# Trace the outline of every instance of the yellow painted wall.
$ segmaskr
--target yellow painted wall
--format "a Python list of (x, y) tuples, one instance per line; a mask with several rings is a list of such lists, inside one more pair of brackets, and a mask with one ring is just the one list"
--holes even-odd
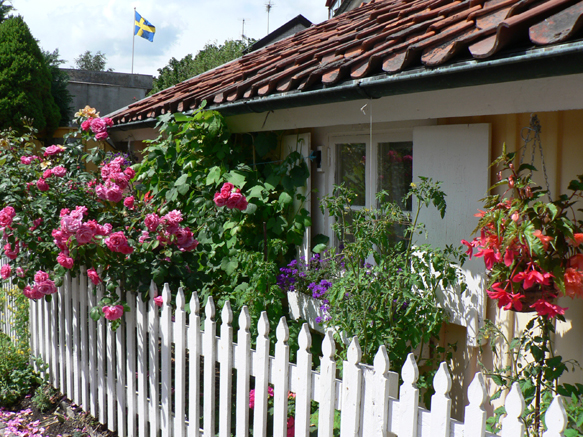
[[(537, 113), (541, 126), (541, 140), (549, 185), (553, 198), (566, 191), (570, 180), (583, 173), (583, 110)], [(437, 124), (491, 123), (492, 129), (492, 160), (499, 156), (502, 150), (502, 146), (505, 142), (509, 151), (516, 151), (524, 145), (523, 137), (528, 133), (525, 127), (529, 126), (530, 114), (513, 114), (440, 119)], [(582, 345), (583, 331), (583, 300), (579, 299), (561, 298), (558, 303), (562, 306), (569, 308), (565, 314), (567, 323), (557, 322), (555, 345), (557, 354), (562, 355), (564, 359), (574, 359), (583, 364), (583, 349)], [(491, 302), (488, 306), (487, 317), (501, 325), (511, 338), (530, 320), (531, 315), (500, 311)], [(564, 375), (563, 382), (576, 383), (583, 383), (583, 371), (577, 370)], [(497, 361), (487, 349), (481, 358), (488, 367), (497, 362), (504, 365), (507, 361), (507, 357), (503, 356)], [(524, 162), (531, 163), (532, 143), (530, 143), (526, 152)], [(546, 186), (545, 180), (540, 171), (535, 179), (542, 187)], [(542, 170), (538, 149), (534, 166)], [(477, 351), (468, 351), (468, 357), (474, 357)], [(492, 169), (491, 180), (495, 180), (496, 169)]]

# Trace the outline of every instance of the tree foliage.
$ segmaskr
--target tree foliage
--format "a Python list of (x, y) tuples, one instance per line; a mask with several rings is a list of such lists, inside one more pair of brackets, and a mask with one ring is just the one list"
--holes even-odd
[(10, 12), (14, 10), (13, 6), (8, 4), (5, 4), (5, 0), (0, 0), (0, 23), (1, 23), (7, 19)]
[(77, 58), (74, 60), (75, 64), (75, 68), (80, 70), (97, 71), (114, 71), (110, 68), (106, 70), (106, 65), (107, 59), (105, 54), (98, 50), (94, 55), (91, 51), (87, 50)]
[(154, 81), (153, 88), (151, 93), (155, 93), (221, 65), (240, 57), (247, 48), (256, 41), (252, 39), (246, 40), (227, 40), (221, 45), (215, 43), (207, 43), (204, 48), (197, 53), (194, 57), (190, 53), (179, 61), (172, 57), (166, 67), (158, 69), (159, 75)]
[(60, 58), (59, 50), (55, 49), (52, 53), (48, 51), (43, 51), (45, 62), (51, 74), (51, 93), (59, 109), (61, 116), (59, 124), (61, 126), (67, 126), (72, 117), (72, 102), (73, 98), (68, 89), (69, 75), (58, 67), (66, 61)]
[(45, 129), (50, 134), (58, 125), (61, 115), (51, 92), (51, 75), (44, 60), (41, 50), (21, 16), (9, 18), (0, 24), (0, 129), (9, 127), (18, 128), (22, 126), (21, 119), (25, 116), (33, 119), (35, 127), (40, 130)]

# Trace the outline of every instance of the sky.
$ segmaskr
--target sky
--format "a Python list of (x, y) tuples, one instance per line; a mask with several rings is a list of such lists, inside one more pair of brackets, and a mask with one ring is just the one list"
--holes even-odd
[[(245, 19), (245, 36), (261, 40), (267, 33), (267, 23), (266, 0), (7, 0), (5, 4), (12, 4), (18, 14), (22, 16), (42, 49), (52, 52), (57, 48), (66, 68), (74, 68), (74, 59), (87, 50), (95, 53), (99, 50), (107, 56), (107, 67), (117, 72), (131, 73), (132, 68), (132, 49), (134, 6), (140, 15), (156, 27), (154, 42), (135, 36), (134, 73), (158, 76), (157, 70), (166, 66), (171, 58), (181, 59), (188, 54), (195, 54), (209, 42), (222, 44), (226, 39), (240, 39), (242, 32), (242, 20)], [(272, 6), (269, 16), (269, 30), (273, 31), (299, 14), (316, 24), (326, 20), (328, 12), (324, 0), (271, 0)]]

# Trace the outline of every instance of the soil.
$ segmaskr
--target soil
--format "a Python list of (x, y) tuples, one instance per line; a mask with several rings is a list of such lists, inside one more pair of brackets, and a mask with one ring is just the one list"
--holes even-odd
[(60, 393), (56, 393), (51, 399), (55, 404), (43, 414), (32, 402), (32, 395), (28, 395), (17, 404), (9, 408), (0, 408), (0, 437), (17, 437), (21, 436), (40, 437), (116, 437), (117, 433), (109, 431), (95, 419)]

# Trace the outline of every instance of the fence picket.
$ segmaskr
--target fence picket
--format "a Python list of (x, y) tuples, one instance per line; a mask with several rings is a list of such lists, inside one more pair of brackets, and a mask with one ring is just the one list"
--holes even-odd
[(399, 431), (398, 435), (401, 437), (417, 437), (418, 419), (418, 411), (419, 391), (416, 385), (419, 375), (418, 367), (413, 354), (411, 352), (408, 356), (402, 369), (402, 375), (403, 383), (401, 386), (398, 412), (396, 412), (399, 420)]
[(555, 395), (553, 400), (545, 415), (545, 423), (548, 429), (543, 433), (543, 437), (564, 437), (563, 431), (565, 431), (567, 423), (567, 415), (563, 403), (563, 401), (560, 395)]
[(347, 359), (343, 364), (342, 401), (342, 408), (340, 433), (341, 437), (355, 436), (359, 434), (360, 426), (360, 414), (362, 387), (362, 380), (363, 376), (359, 364), (362, 354), (357, 338), (354, 337), (347, 351)]
[(451, 377), (445, 362), (442, 362), (434, 378), (433, 385), (435, 393), (432, 397), (431, 406), (431, 437), (449, 437), (450, 433), (451, 401), (449, 394), (452, 384)]
[(161, 318), (160, 323), (160, 341), (161, 363), (161, 427), (162, 435), (167, 436), (171, 436), (171, 417), (172, 419), (171, 408), (172, 403), (171, 396), (171, 353), (172, 311), (170, 290), (168, 284), (165, 284), (162, 293), (163, 301)]
[(307, 323), (303, 323), (298, 339), (299, 347), (297, 354), (297, 377), (296, 381), (297, 386), (296, 397), (295, 437), (309, 437), (310, 418), (312, 393), (312, 355), (310, 352), (312, 341), (311, 335)]
[(82, 404), (81, 392), (80, 367), (79, 335), (80, 324), (79, 305), (79, 274), (76, 278), (71, 278), (71, 293), (72, 315), (72, 346), (71, 348), (73, 364), (73, 397), (69, 398), (78, 404)]
[[(126, 409), (126, 369), (127, 357), (125, 348), (126, 330), (127, 325), (122, 323), (115, 332), (115, 337), (116, 357), (115, 364), (116, 386), (117, 420), (117, 429), (119, 437), (125, 437), (126, 435), (127, 414)], [(120, 288), (117, 289), (118, 296), (122, 296)]]
[(153, 299), (158, 296), (158, 290), (153, 280), (150, 285), (150, 298), (148, 304), (148, 329), (149, 345), (148, 349), (149, 357), (149, 370), (148, 374), (149, 386), (149, 433), (151, 437), (158, 437), (158, 432), (160, 428), (159, 388), (159, 366), (158, 362), (159, 356), (159, 311)]
[(254, 404), (253, 437), (266, 437), (267, 431), (267, 410), (268, 392), (269, 370), (269, 324), (266, 311), (263, 311), (258, 321), (258, 334), (256, 342), (255, 360), (253, 368), (255, 379)]
[(274, 404), (273, 427), (273, 433), (274, 437), (287, 437), (287, 420), (288, 403), (289, 381), (289, 354), (290, 354), (288, 342), (289, 338), (289, 331), (285, 317), (281, 317), (280, 321), (276, 330), (276, 334), (277, 342), (275, 346), (275, 356), (273, 373), (274, 385)]
[[(107, 388), (105, 376), (106, 358), (105, 327), (106, 323), (103, 317), (101, 317), (96, 324), (97, 326), (97, 349), (98, 351), (96, 363), (98, 376), (98, 382), (97, 386), (98, 390), (98, 405), (99, 403), (98, 417), (101, 423), (106, 423), (107, 419), (106, 413), (107, 395)], [(97, 289), (96, 301), (99, 303), (103, 297), (103, 284), (100, 284)]]
[(204, 437), (215, 437), (215, 373), (216, 351), (216, 322), (214, 321), (215, 311), (215, 306), (212, 296), (209, 296), (205, 309), (206, 318), (204, 326), (203, 341), (204, 373), (204, 388), (203, 409), (204, 413), (203, 417)]
[(65, 277), (63, 298), (65, 303), (65, 340), (64, 344), (65, 350), (65, 363), (67, 371), (66, 374), (66, 382), (65, 393), (69, 399), (73, 399), (73, 373), (72, 371), (73, 367), (72, 360), (73, 362), (72, 347), (72, 308), (71, 293), (72, 295), (71, 286), (71, 276), (68, 272)]
[(239, 329), (237, 335), (237, 353), (235, 361), (237, 368), (237, 382), (236, 405), (236, 437), (248, 437), (249, 433), (249, 401), (251, 362), (251, 351), (250, 347), (251, 343), (250, 328), (251, 321), (247, 306), (244, 306), (239, 317)]
[(53, 295), (53, 299), (57, 299), (58, 301), (57, 307), (59, 308), (58, 314), (59, 326), (58, 332), (59, 340), (59, 371), (60, 391), (64, 394), (66, 389), (65, 370), (66, 363), (65, 352), (65, 287), (66, 277), (64, 284), (59, 289), (57, 293)]
[(129, 314), (125, 319), (126, 331), (125, 343), (126, 341), (127, 373), (126, 381), (127, 389), (126, 401), (127, 409), (127, 436), (135, 436), (137, 431), (136, 420), (136, 414), (137, 412), (136, 403), (136, 324), (137, 316), (133, 316), (136, 314), (136, 295), (129, 290), (126, 294), (126, 302), (130, 309)]
[[(60, 309), (57, 304), (56, 296), (53, 296), (50, 303), (51, 317), (51, 327), (48, 335), (51, 346), (51, 356), (49, 364), (49, 373), (50, 377), (49, 381), (53, 387), (60, 387), (60, 384), (58, 376), (59, 360), (58, 355), (59, 351), (58, 338), (57, 331), (58, 333), (58, 316)], [(41, 304), (36, 302), (37, 307)], [(46, 340), (46, 333), (43, 339)], [(40, 333), (38, 338), (41, 338)]]
[(81, 402), (80, 403), (86, 411), (89, 410), (89, 392), (88, 388), (90, 379), (89, 380), (88, 343), (87, 298), (87, 278), (84, 267), (80, 271), (78, 291), (79, 299), (79, 334), (80, 334), (78, 346), (80, 350), (80, 374), (81, 392), (79, 397)]
[(231, 325), (233, 318), (230, 302), (226, 301), (223, 307), (222, 314), (222, 321), (219, 344), (218, 358), (220, 366), (220, 371), (219, 406), (219, 437), (231, 437), (231, 418), (232, 386), (233, 352), (232, 343), (233, 345), (233, 331)]
[(523, 421), (521, 420), (521, 416), (524, 411), (525, 405), (524, 399), (520, 391), (519, 384), (515, 382), (505, 400), (505, 405), (507, 416), (502, 419), (502, 424), (501, 437), (523, 437), (525, 433), (525, 427)]
[(147, 361), (149, 356), (148, 351), (148, 336), (147, 331), (148, 323), (147, 304), (142, 297), (138, 297), (136, 306), (137, 344), (137, 403), (138, 425), (138, 436), (145, 437), (147, 434), (147, 420), (149, 408), (148, 403), (148, 370)]
[[(396, 389), (398, 382), (398, 375), (396, 381), (390, 381), (389, 362), (389, 358), (385, 346), (382, 345), (375, 356), (373, 364), (373, 374), (366, 382), (366, 391), (370, 393), (365, 399), (364, 405), (361, 415), (363, 436), (386, 436), (388, 427), (389, 406), (393, 402), (389, 402), (391, 383), (393, 383)], [(370, 412), (369, 416), (365, 416), (366, 412)]]
[(322, 350), (323, 356), (321, 360), (320, 385), (319, 415), (318, 432), (318, 437), (332, 437), (335, 411), (336, 383), (335, 385), (336, 364), (334, 360), (335, 348), (332, 331), (328, 330), (325, 335), (322, 345)]
[(185, 404), (186, 398), (185, 393), (185, 389), (187, 382), (185, 369), (186, 363), (186, 325), (185, 298), (183, 288), (180, 287), (177, 294), (175, 320), (173, 324), (174, 331), (173, 335), (175, 346), (175, 396), (174, 398), (175, 404), (174, 427), (174, 437), (184, 437), (186, 430), (185, 422), (186, 418), (185, 413)]
[(107, 385), (107, 421), (106, 423), (109, 430), (113, 431), (117, 431), (116, 410), (116, 393), (115, 376), (116, 364), (115, 349), (116, 351), (115, 342), (115, 335), (108, 323), (104, 321), (105, 329), (106, 346), (107, 350), (106, 355), (106, 369), (107, 373), (106, 377)]
[[(42, 329), (44, 332), (44, 338), (42, 343), (43, 353), (43, 359), (46, 364), (50, 363), (51, 359), (51, 346), (49, 341), (47, 337), (50, 330), (50, 318), (51, 320), (50, 305), (42, 305), (41, 311), (43, 314), (43, 322)], [(47, 369), (43, 371), (43, 375), (46, 379), (50, 371), (51, 370), (47, 368)]]
[(189, 420), (188, 433), (189, 437), (199, 437), (200, 433), (200, 363), (201, 345), (200, 322), (200, 303), (196, 292), (193, 291), (190, 302), (190, 309), (191, 311), (189, 319), (188, 336), (189, 362), (189, 410), (188, 414)]
[(469, 404), (465, 410), (465, 415), (464, 434), (468, 437), (480, 437), (484, 436), (486, 425), (486, 415), (485, 404), (487, 400), (487, 393), (484, 378), (481, 372), (477, 372), (468, 389), (468, 396)]

